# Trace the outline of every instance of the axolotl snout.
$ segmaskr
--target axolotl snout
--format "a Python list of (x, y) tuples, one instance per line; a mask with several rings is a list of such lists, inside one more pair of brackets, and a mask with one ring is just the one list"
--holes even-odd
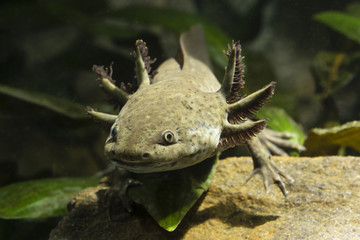
[[(261, 145), (267, 142), (265, 135), (261, 137), (257, 136), (266, 126), (266, 119), (256, 120), (254, 113), (273, 95), (275, 83), (271, 82), (263, 88), (245, 97), (240, 95), (239, 91), (244, 85), (243, 70), (240, 43), (233, 43), (225, 53), (229, 59), (221, 86), (207, 64), (206, 48), (200, 33), (202, 27), (196, 26), (180, 37), (180, 55), (176, 58), (171, 58), (160, 65), (155, 76), (150, 75), (150, 59), (147, 55), (148, 50), (144, 42), (139, 39), (136, 44), (135, 60), (136, 68), (136, 76), (139, 86), (136, 92), (129, 94), (114, 85), (110, 75), (101, 67), (94, 67), (94, 71), (100, 75), (100, 83), (104, 90), (116, 100), (122, 107), (118, 115), (111, 115), (88, 109), (89, 114), (99, 120), (112, 125), (105, 146), (105, 155), (120, 167), (134, 173), (147, 173), (167, 171), (189, 167), (202, 161), (221, 151), (240, 144), (246, 144), (252, 156), (254, 164), (254, 174), (260, 174), (263, 178), (265, 189), (275, 182), (283, 193), (287, 193), (282, 177), (291, 180), (288, 176), (277, 168), (271, 160), (269, 150)], [(301, 150), (301, 146), (295, 145), (282, 139), (286, 134), (275, 133), (272, 139), (280, 138), (279, 145)]]

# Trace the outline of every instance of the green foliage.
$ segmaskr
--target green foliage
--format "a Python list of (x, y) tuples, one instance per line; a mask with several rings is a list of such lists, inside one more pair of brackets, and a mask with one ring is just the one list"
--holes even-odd
[(36, 218), (59, 217), (67, 214), (66, 206), (74, 194), (87, 187), (95, 185), (99, 182), (99, 178), (57, 178), (53, 179), (47, 179), (28, 181), (11, 184), (0, 189), (0, 218), (7, 219), (32, 218)]
[(360, 121), (353, 121), (336, 127), (324, 129), (317, 128), (313, 129), (309, 132), (309, 135), (304, 144), (307, 149), (307, 151), (303, 154), (311, 156), (336, 155), (341, 147), (350, 147), (360, 152)]
[(340, 12), (332, 11), (328, 11), (326, 12), (322, 12), (315, 15), (314, 14), (314, 19), (327, 25), (337, 31), (343, 34), (349, 38), (357, 42), (358, 43), (360, 43), (360, 17)]
[(214, 157), (191, 167), (175, 171), (162, 173), (146, 174), (139, 175), (138, 181), (139, 179), (143, 184), (129, 189), (129, 196), (137, 203), (143, 206), (162, 228), (168, 231), (174, 231), (185, 215), (203, 193), (208, 190), (209, 187), (215, 173), (217, 159)]
[(33, 92), (34, 91), (23, 90), (7, 86), (0, 85), (0, 93), (8, 95), (22, 100), (34, 104), (44, 107), (53, 111), (71, 118), (78, 119), (83, 119), (87, 117), (85, 113), (85, 107), (81, 105), (62, 98), (58, 98), (54, 96), (43, 93)]
[[(356, 107), (358, 100), (357, 94), (351, 94), (351, 91), (355, 90), (357, 85), (356, 82), (358, 79), (360, 69), (359, 65), (360, 57), (359, 47), (360, 39), (360, 16), (359, 12), (360, 6), (356, 1), (347, 5), (346, 9), (347, 13), (332, 11), (322, 12), (314, 15), (314, 19), (325, 24), (355, 42), (332, 39), (328, 39), (337, 48), (330, 50), (320, 51), (313, 60), (311, 67), (315, 82), (317, 95), (323, 109), (323, 113), (319, 115), (317, 125), (325, 125), (329, 122), (341, 122), (348, 121), (350, 115), (353, 119), (356, 115)], [(346, 99), (347, 105), (341, 103)], [(346, 117), (342, 116), (349, 115)]]
[(314, 59), (312, 63), (313, 74), (318, 85), (318, 90), (322, 98), (328, 97), (333, 94), (342, 89), (352, 81), (357, 73), (360, 69), (358, 62), (360, 62), (360, 52), (355, 52), (350, 55), (343, 53), (328, 52), (322, 51), (317, 54)]

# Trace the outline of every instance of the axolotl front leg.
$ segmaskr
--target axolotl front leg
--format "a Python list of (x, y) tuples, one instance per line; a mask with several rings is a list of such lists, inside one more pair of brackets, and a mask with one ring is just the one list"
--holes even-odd
[[(259, 124), (240, 135), (227, 126), (223, 131), (220, 142), (220, 149), (226, 149), (244, 143), (246, 144), (252, 156), (254, 169), (247, 181), (255, 175), (259, 174), (263, 180), (264, 186), (267, 191), (272, 184), (276, 184), (285, 196), (287, 196), (287, 191), (283, 179), (293, 182), (292, 178), (280, 170), (271, 160), (271, 153), (278, 155), (287, 155), (283, 148), (287, 148), (302, 151), (303, 147), (288, 140), (290, 135), (286, 133), (281, 133), (268, 129), (264, 129), (265, 124)], [(261, 108), (266, 101), (273, 95), (274, 91), (275, 83), (272, 82), (263, 88), (245, 97), (238, 99), (238, 89), (242, 87), (243, 83), (242, 77), (243, 69), (241, 62), (242, 58), (240, 54), (241, 50), (239, 42), (233, 43), (226, 54), (229, 59), (224, 78), (220, 91), (227, 101), (228, 122), (233, 126), (239, 126), (254, 123), (251, 119), (256, 118), (254, 113)]]
[(273, 163), (271, 159), (271, 155), (265, 147), (261, 143), (259, 138), (256, 136), (245, 142), (251, 154), (253, 162), (254, 169), (252, 173), (249, 177), (246, 182), (248, 182), (253, 176), (258, 174), (262, 177), (264, 186), (267, 192), (272, 184), (276, 184), (280, 189), (286, 197), (288, 193), (282, 178), (283, 178), (290, 182), (295, 182), (290, 176), (286, 174), (282, 171)]
[(251, 154), (253, 160), (254, 168), (253, 172), (247, 180), (248, 182), (254, 175), (258, 174), (262, 177), (265, 189), (268, 191), (270, 185), (275, 184), (279, 187), (284, 195), (287, 196), (287, 191), (284, 184), (282, 180), (283, 178), (291, 183), (295, 180), (282, 171), (273, 163), (271, 159), (271, 155), (288, 156), (287, 150), (296, 151), (300, 152), (305, 150), (305, 147), (289, 140), (293, 137), (295, 137), (291, 134), (286, 132), (280, 132), (266, 128), (256, 136), (245, 142)]

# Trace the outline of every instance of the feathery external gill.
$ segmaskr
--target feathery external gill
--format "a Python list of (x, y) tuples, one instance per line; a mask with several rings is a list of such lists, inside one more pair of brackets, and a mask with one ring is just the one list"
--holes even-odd
[(224, 49), (224, 53), (228, 58), (229, 59), (231, 55), (232, 49), (235, 49), (235, 69), (232, 82), (231, 91), (226, 100), (227, 100), (228, 103), (233, 103), (241, 99), (240, 93), (240, 89), (244, 87), (245, 83), (244, 79), (244, 65), (242, 61), (244, 57), (241, 56), (241, 46), (239, 41), (234, 42), (233, 40), (231, 47), (229, 43), (228, 48), (227, 52)]
[(102, 66), (93, 65), (93, 66), (92, 70), (100, 76), (96, 79), (100, 86), (108, 96), (109, 98), (110, 103), (112, 103), (116, 105), (122, 107), (127, 101), (129, 96), (129, 92), (128, 94), (125, 89), (118, 88), (115, 84), (115, 80), (112, 79), (112, 66), (111, 64), (109, 69), (105, 68)]
[(228, 105), (229, 112), (228, 119), (229, 122), (234, 124), (243, 122), (247, 119), (255, 119), (255, 112), (262, 108), (265, 103), (271, 98), (274, 93), (275, 86), (275, 82), (271, 82), (271, 83), (267, 85), (263, 88), (249, 95), (234, 103)]
[[(136, 62), (139, 54), (144, 64), (144, 67), (149, 77), (150, 83), (151, 85), (152, 80), (156, 74), (158, 72), (156, 71), (150, 71), (152, 70), (151, 66), (156, 60), (156, 58), (152, 59), (151, 58), (148, 54), (148, 49), (145, 42), (142, 40), (137, 40), (135, 44), (136, 50), (130, 53), (130, 54), (134, 59)], [(139, 81), (137, 78), (138, 78), (138, 73), (136, 73), (135, 78)], [(137, 66), (135, 69), (135, 72), (137, 72), (139, 68)]]
[(233, 147), (237, 145), (244, 144), (245, 142), (253, 137), (265, 128), (267, 119), (261, 119), (263, 120), (253, 121), (249, 120), (245, 122), (238, 125), (229, 124), (225, 126), (223, 131), (220, 137), (220, 141), (218, 147), (220, 149), (224, 150)]

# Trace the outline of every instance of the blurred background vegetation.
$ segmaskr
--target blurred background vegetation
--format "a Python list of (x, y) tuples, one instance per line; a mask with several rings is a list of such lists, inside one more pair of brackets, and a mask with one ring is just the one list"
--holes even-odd
[[(89, 119), (85, 113), (85, 106), (89, 105), (106, 112), (117, 112), (107, 102), (105, 94), (98, 88), (95, 75), (91, 70), (92, 64), (107, 65), (114, 61), (114, 80), (132, 82), (134, 78), (134, 66), (130, 55), (136, 39), (144, 39), (147, 43), (151, 57), (157, 57), (156, 67), (165, 59), (176, 54), (179, 34), (200, 21), (204, 25), (215, 74), (221, 79), (226, 61), (222, 51), (232, 39), (241, 41), (246, 63), (246, 92), (254, 91), (272, 80), (277, 82), (276, 94), (267, 106), (275, 106), (283, 109), (301, 125), (306, 133), (310, 128), (333, 126), (358, 119), (360, 111), (360, 79), (359, 72), (360, 62), (359, 33), (360, 2), (344, 0), (313, 1), (307, 0), (298, 1), (232, 0), (219, 1), (189, 0), (180, 1), (168, 0), (95, 0), (91, 1), (77, 0), (30, 1), (26, 0), (5, 0), (0, 3), (0, 92), (0, 186), (24, 180), (48, 177), (73, 176), (91, 176), (108, 165), (103, 156), (103, 146), (107, 133)], [(46, 239), (51, 228), (55, 226), (57, 219), (36, 222), (14, 221), (0, 221), (0, 239), (22, 239), (32, 234), (39, 239)], [(359, 154), (349, 148), (347, 154)], [(325, 11), (336, 11), (320, 15)]]

